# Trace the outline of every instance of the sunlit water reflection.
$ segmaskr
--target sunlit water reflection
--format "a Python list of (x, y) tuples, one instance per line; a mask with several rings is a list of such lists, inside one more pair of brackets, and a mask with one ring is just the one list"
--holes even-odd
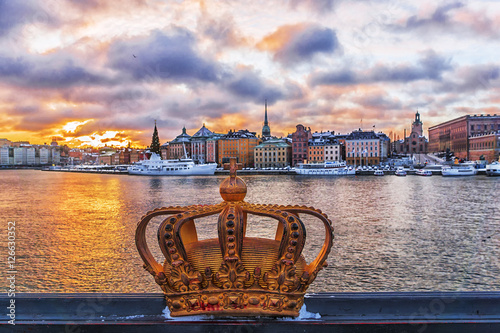
[[(328, 265), (308, 291), (331, 291), (500, 290), (500, 178), (488, 178), (483, 176), (459, 178), (425, 177), (371, 177), (311, 178), (295, 176), (242, 176), (248, 187), (246, 202), (307, 205), (321, 209), (332, 219), (335, 227), (335, 241)], [(134, 242), (136, 224), (146, 212), (158, 207), (199, 203), (212, 204), (221, 202), (217, 187), (225, 177), (168, 177), (156, 178), (129, 176), (44, 172), (32, 170), (0, 171), (0, 209), (2, 218), (1, 245), (6, 254), (7, 221), (16, 221), (17, 288), (25, 292), (160, 292), (159, 288), (144, 270)], [(312, 260), (321, 247), (324, 236), (324, 226), (312, 219), (306, 219), (307, 234), (306, 259)], [(250, 236), (274, 238), (275, 222), (261, 217), (251, 217), (254, 224), (247, 231)], [(202, 239), (216, 237), (216, 217), (198, 220), (199, 235)], [(161, 220), (155, 220), (147, 235), (151, 244), (156, 244), (156, 228)], [(152, 246), (154, 254), (161, 261), (160, 251), (157, 246)], [(5, 280), (6, 270), (0, 270), (0, 278)]]

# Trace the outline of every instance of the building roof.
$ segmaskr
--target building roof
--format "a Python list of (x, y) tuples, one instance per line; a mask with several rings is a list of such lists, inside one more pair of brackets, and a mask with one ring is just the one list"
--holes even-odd
[(203, 126), (192, 136), (193, 140), (195, 138), (206, 138), (211, 137), (214, 133), (206, 128), (204, 123)]
[(500, 119), (500, 115), (494, 114), (493, 115), (489, 114), (485, 115), (484, 114), (480, 114), (478, 115), (467, 115), (461, 116), (433, 126), (429, 127), (428, 131), (429, 130), (432, 130), (436, 128), (438, 128), (442, 126), (447, 126), (455, 122), (466, 120), (484, 120), (486, 119), (491, 120), (495, 120)]
[(378, 135), (373, 131), (364, 131), (358, 130), (360, 131), (354, 131), (346, 137), (346, 140), (365, 140), (376, 139), (380, 139)]
[(186, 133), (186, 129), (187, 128), (183, 127), (183, 132), (173, 140), (169, 143), (185, 143), (190, 142), (190, 140), (191, 136)]
[(280, 148), (286, 148), (291, 147), (288, 143), (283, 140), (279, 139), (272, 139), (263, 142), (255, 147), (256, 148), (264, 148), (267, 146), (272, 146)]
[(249, 131), (245, 129), (246, 130), (242, 130), (234, 131), (234, 132), (230, 130), (227, 134), (220, 138), (223, 139), (238, 139), (243, 138), (256, 139), (256, 132), (249, 132)]

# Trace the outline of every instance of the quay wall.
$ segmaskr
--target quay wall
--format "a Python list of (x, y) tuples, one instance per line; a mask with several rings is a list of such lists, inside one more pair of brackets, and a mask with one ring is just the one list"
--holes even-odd
[[(46, 332), (58, 331), (73, 332), (161, 332), (169, 331), (198, 332), (288, 332), (292, 331), (309, 332), (437, 332), (480, 332), (484, 333), (500, 331), (500, 292), (386, 292), (382, 293), (329, 293), (307, 294), (305, 300), (306, 309), (310, 315), (298, 319), (265, 317), (225, 318), (207, 316), (168, 318), (163, 314), (166, 304), (162, 294), (112, 294), (94, 293), (72, 294), (15, 294), (15, 325), (9, 324), (5, 318), (0, 324), (0, 332), (23, 332), (27, 331)], [(7, 294), (0, 294), (1, 304), (9, 304), (10, 299)]]

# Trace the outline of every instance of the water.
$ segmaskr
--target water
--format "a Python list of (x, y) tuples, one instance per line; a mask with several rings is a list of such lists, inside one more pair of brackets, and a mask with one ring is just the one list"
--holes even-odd
[[(309, 288), (310, 292), (375, 291), (431, 291), (500, 290), (500, 179), (483, 176), (456, 178), (406, 176), (322, 178), (293, 176), (242, 176), (248, 187), (246, 202), (306, 205), (321, 209), (333, 222), (335, 229), (334, 245), (328, 261), (329, 265)], [(33, 170), (0, 171), (0, 208), (2, 224), (0, 247), (5, 259), (7, 251), (7, 221), (16, 221), (16, 247), (17, 289), (22, 292), (161, 292), (151, 276), (144, 270), (134, 242), (136, 224), (146, 212), (158, 207), (199, 203), (214, 204), (221, 201), (217, 188), (224, 177), (150, 177), (44, 172)], [(309, 261), (313, 259), (323, 242), (323, 225), (311, 219), (306, 219), (307, 235), (305, 254)], [(274, 237), (274, 222), (261, 217), (250, 217), (250, 221), (255, 223), (246, 232), (251, 236)], [(216, 216), (197, 222), (201, 239), (216, 237)], [(157, 261), (162, 261), (156, 242), (156, 228), (162, 220), (155, 220), (147, 235)], [(8, 272), (5, 268), (0, 271), (0, 277), (4, 282)]]

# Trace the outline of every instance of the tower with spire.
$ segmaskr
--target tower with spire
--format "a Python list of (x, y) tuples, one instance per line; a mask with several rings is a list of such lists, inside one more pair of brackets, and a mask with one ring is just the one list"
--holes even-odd
[(267, 98), (265, 101), (265, 115), (264, 124), (262, 130), (262, 137), (265, 138), (269, 138), (271, 137), (271, 133), (270, 128), (268, 123), (267, 106)]
[(415, 132), (418, 136), (422, 136), (423, 134), (423, 124), (420, 119), (420, 115), (418, 111), (418, 109), (415, 115), (415, 119), (413, 123), (412, 124), (412, 133)]

